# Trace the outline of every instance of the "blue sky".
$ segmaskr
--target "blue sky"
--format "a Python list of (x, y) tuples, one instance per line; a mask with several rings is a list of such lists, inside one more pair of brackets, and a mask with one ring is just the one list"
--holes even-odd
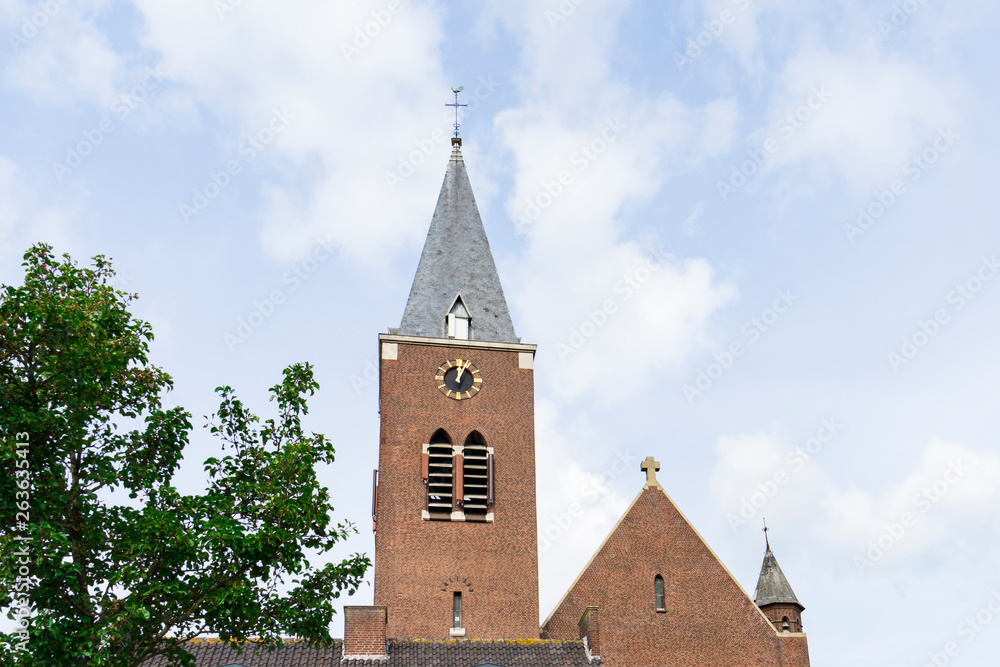
[[(309, 426), (334, 438), (340, 458), (327, 475), (340, 515), (356, 520), (361, 532), (345, 549), (371, 552), (369, 472), (378, 460), (377, 386), (372, 382), (378, 333), (398, 325), (447, 162), (451, 87), (464, 84), (463, 151), (519, 336), (538, 345), (536, 420), (543, 619), (641, 487), (638, 459), (657, 456), (662, 484), (746, 589), (753, 589), (763, 553), (760, 518), (767, 516), (774, 552), (803, 603), (813, 665), (924, 664), (954, 642), (948, 665), (983, 665), (1000, 650), (1000, 624), (987, 606), (1000, 589), (997, 316), (1000, 300), (997, 165), (997, 5), (983, 0), (830, 3), (753, 0), (654, 3), (587, 0), (482, 2), (471, 7), (375, 0), (263, 3), (254, 0), (38, 2), (0, 0), (0, 282), (20, 280), (20, 256), (31, 243), (45, 241), (81, 260), (100, 253), (113, 258), (122, 286), (140, 295), (134, 312), (154, 326), (153, 359), (176, 379), (170, 399), (200, 417), (217, 406), (212, 388), (227, 383), (266, 413), (266, 390), (294, 360), (313, 362), (323, 389), (314, 401)], [(198, 432), (180, 483), (194, 493), (215, 443)], [(585, 511), (566, 520), (574, 501)]]

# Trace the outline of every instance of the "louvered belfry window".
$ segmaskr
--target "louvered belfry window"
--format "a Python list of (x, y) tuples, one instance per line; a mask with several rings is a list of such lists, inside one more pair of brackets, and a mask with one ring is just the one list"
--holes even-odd
[(439, 429), (431, 439), (431, 443), (423, 446), (422, 461), (422, 476), (427, 488), (427, 506), (424, 519), (487, 521), (493, 521), (494, 489), (494, 462), (493, 449), (486, 446), (486, 441), (479, 432), (473, 431), (466, 439), (464, 446), (454, 447), (449, 436), (443, 429)]
[(468, 437), (463, 448), (463, 476), (464, 487), (462, 492), (463, 508), (467, 518), (484, 517), (487, 513), (492, 500), (491, 485), (491, 472), (492, 457), (487, 448), (484, 440), (478, 432), (474, 431)]
[(425, 476), (428, 488), (428, 510), (432, 513), (451, 513), (453, 508), (454, 468), (454, 453), (449, 436), (442, 430), (438, 430), (431, 439), (425, 457)]

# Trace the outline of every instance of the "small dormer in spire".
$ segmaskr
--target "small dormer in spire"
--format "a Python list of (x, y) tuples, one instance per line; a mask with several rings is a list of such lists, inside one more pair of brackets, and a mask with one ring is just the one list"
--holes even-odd
[(457, 296), (453, 305), (449, 311), (446, 321), (446, 333), (448, 338), (467, 340), (471, 339), (471, 317), (465, 307), (460, 295)]
[(469, 340), (509, 343), (518, 343), (485, 230), (475, 200), (462, 155), (460, 139), (456, 135), (442, 186), (399, 329), (399, 335), (438, 338), (461, 338), (456, 332), (464, 333)]
[(764, 613), (779, 632), (788, 632), (797, 633), (802, 632), (801, 612), (805, 609), (799, 602), (781, 569), (768, 543), (756, 589), (754, 602)]

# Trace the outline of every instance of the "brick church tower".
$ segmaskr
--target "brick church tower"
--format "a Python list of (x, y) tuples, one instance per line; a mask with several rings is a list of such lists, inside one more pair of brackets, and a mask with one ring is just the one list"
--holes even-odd
[(533, 358), (536, 346), (521, 344), (516, 336), (461, 153), (461, 140), (456, 137), (443, 184), (399, 329), (380, 335), (380, 452), (373, 517), (376, 531), (374, 605), (386, 607), (387, 638), (537, 639), (539, 598), (535, 483)]
[[(540, 628), (534, 425), (534, 347), (517, 339), (464, 163), (457, 133), (443, 183), (399, 328), (379, 336), (380, 441), (372, 510), (375, 532), (374, 605), (344, 607), (344, 638), (324, 647), (288, 641), (276, 658), (252, 642), (241, 648), (215, 640), (189, 642), (199, 667), (223, 664), (364, 667), (486, 666), (603, 667), (809, 667), (808, 639), (802, 629), (801, 606), (768, 545), (755, 596), (752, 600), (655, 478), (661, 465), (650, 455), (635, 472), (647, 477), (638, 495)], [(153, 659), (143, 667), (166, 667), (163, 660)], [(659, 433), (660, 425), (652, 418), (650, 432)]]

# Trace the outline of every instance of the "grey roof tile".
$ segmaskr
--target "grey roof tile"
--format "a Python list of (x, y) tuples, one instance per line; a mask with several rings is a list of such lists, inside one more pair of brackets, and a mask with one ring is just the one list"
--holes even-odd
[[(545, 640), (441, 640), (393, 639), (388, 641), (388, 659), (360, 660), (350, 659), (342, 660), (342, 640), (337, 640), (327, 649), (312, 647), (302, 641), (288, 640), (285, 646), (273, 652), (259, 649), (251, 643), (245, 644), (244, 654), (238, 654), (235, 645), (214, 639), (199, 639), (191, 642), (188, 650), (195, 656), (197, 667), (222, 667), (233, 664), (255, 667), (469, 667), (492, 664), (504, 667), (599, 667), (602, 663), (599, 658), (588, 658), (583, 641)], [(143, 667), (166, 667), (166, 663), (161, 657), (145, 662)]]
[(764, 559), (758, 581), (754, 600), (758, 607), (770, 604), (780, 603), (801, 605), (797, 599), (788, 581), (784, 575), (770, 547), (768, 546)]
[(475, 200), (459, 146), (455, 145), (449, 163), (399, 329), (399, 335), (445, 338), (445, 318), (456, 298), (460, 295), (471, 317), (472, 331), (470, 338), (474, 340), (509, 343), (518, 343), (483, 224)]

